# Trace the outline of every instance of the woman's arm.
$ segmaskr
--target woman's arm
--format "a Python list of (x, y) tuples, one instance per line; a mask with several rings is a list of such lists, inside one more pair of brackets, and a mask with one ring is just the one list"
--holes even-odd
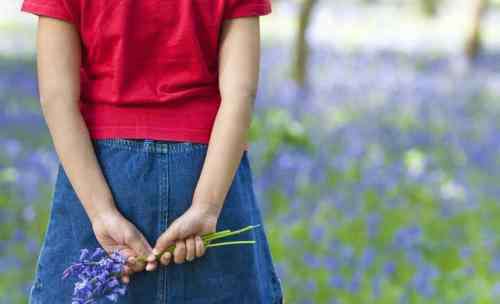
[[(141, 233), (127, 220), (121, 215), (116, 207), (110, 190), (97, 160), (88, 130), (79, 110), (81, 47), (79, 33), (72, 23), (49, 17), (40, 16), (38, 20), (37, 45), (37, 67), (41, 108), (51, 134), (56, 152), (75, 192), (83, 206), (90, 220), (97, 239), (101, 245), (108, 253), (115, 249), (125, 250), (122, 252), (128, 256), (149, 254), (151, 247)], [(134, 265), (133, 270), (138, 271), (143, 270), (145, 265)], [(124, 281), (128, 281), (128, 276), (124, 276)]]
[[(258, 16), (226, 19), (222, 29), (220, 50), (219, 77), (219, 87), (222, 99), (213, 127), (202, 171), (195, 190), (191, 207), (185, 214), (174, 221), (167, 230), (157, 241), (153, 252), (157, 254), (164, 251), (167, 247), (176, 242), (174, 257), (175, 263), (182, 263), (185, 259), (190, 260), (195, 256), (201, 256), (198, 252), (204, 252), (200, 240), (192, 235), (200, 235), (215, 231), (218, 218), (239, 164), (240, 164), (247, 139), (258, 83), (260, 56), (260, 24)], [(171, 255), (167, 253), (160, 261), (164, 266), (169, 263)], [(185, 242), (180, 240), (186, 238)]]

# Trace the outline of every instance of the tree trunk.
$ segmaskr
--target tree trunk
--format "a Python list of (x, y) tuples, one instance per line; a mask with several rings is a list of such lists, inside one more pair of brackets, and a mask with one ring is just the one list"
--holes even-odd
[(295, 48), (294, 62), (292, 68), (293, 69), (292, 74), (293, 79), (302, 87), (306, 84), (305, 83), (307, 76), (307, 61), (309, 52), (309, 48), (308, 43), (306, 38), (306, 34), (308, 27), (310, 23), (311, 16), (314, 6), (317, 2), (317, 0), (303, 0), (302, 8), (301, 9), (299, 19), (298, 32), (296, 37)]
[(483, 13), (486, 11), (487, 5), (487, 0), (473, 0), (471, 29), (468, 35), (465, 47), (465, 53), (467, 57), (471, 60), (477, 57), (480, 52), (482, 47), (481, 34), (481, 22)]
[(439, 0), (420, 0), (420, 5), (423, 12), (426, 16), (428, 16), (432, 17), (436, 15), (438, 10)]

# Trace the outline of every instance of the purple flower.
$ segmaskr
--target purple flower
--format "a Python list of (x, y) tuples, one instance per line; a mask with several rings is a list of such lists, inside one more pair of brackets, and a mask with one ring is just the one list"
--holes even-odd
[(104, 297), (114, 302), (117, 302), (119, 295), (124, 295), (126, 291), (126, 285), (118, 279), (126, 262), (126, 257), (120, 254), (118, 250), (109, 255), (101, 248), (97, 248), (92, 254), (86, 249), (82, 249), (80, 255), (79, 260), (68, 267), (63, 271), (62, 280), (75, 275), (80, 280), (75, 283), (73, 293), (72, 304), (85, 304), (96, 303), (97, 299)]

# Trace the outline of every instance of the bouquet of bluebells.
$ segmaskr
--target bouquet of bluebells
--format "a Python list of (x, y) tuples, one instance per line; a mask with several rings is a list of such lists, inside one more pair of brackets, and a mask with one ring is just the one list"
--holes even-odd
[(126, 291), (126, 285), (118, 279), (126, 262), (125, 256), (116, 251), (109, 255), (101, 248), (97, 248), (91, 255), (88, 249), (82, 249), (80, 257), (78, 262), (74, 263), (65, 270), (62, 277), (64, 279), (72, 275), (78, 276), (79, 281), (75, 283), (72, 301), (72, 304), (85, 304), (96, 303), (97, 298), (104, 296), (115, 303), (120, 295), (124, 295)]
[[(91, 304), (96, 303), (98, 299), (106, 298), (113, 302), (117, 302), (119, 296), (126, 294), (126, 284), (119, 279), (126, 263), (126, 256), (122, 255), (119, 251), (115, 251), (108, 255), (102, 248), (98, 248), (91, 254), (89, 250), (85, 248), (81, 252), (79, 260), (68, 267), (63, 271), (62, 280), (74, 275), (80, 280), (75, 283), (74, 288), (73, 296), (71, 304)], [(201, 236), (201, 237), (206, 248), (220, 246), (240, 244), (254, 244), (256, 241), (237, 241), (212, 243), (213, 240), (241, 233), (257, 227), (261, 225), (250, 225), (236, 231), (226, 230), (210, 233)], [(137, 259), (145, 262), (148, 257), (140, 255)], [(165, 250), (173, 253), (175, 246), (174, 244)], [(157, 257), (161, 256), (165, 252), (161, 252)]]

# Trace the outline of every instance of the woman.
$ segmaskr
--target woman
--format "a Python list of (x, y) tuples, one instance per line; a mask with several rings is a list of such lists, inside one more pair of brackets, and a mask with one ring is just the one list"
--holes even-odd
[[(60, 279), (63, 269), (79, 257), (80, 249), (102, 246), (108, 253), (117, 248), (128, 257), (122, 280), (129, 284), (126, 295), (120, 298), (121, 303), (283, 303), (281, 283), (276, 274), (254, 191), (246, 138), (257, 88), (260, 51), (259, 16), (271, 13), (270, 0), (192, 0), (188, 1), (122, 0), (24, 0), (20, 10), (38, 15), (37, 48), (37, 67), (40, 102), (60, 163), (52, 200), (50, 218), (38, 260), (36, 274), (30, 294), (30, 303), (69, 303), (72, 295), (71, 283)], [(241, 235), (243, 239), (255, 239), (255, 244), (224, 246), (206, 250), (199, 236), (211, 232), (257, 224), (261, 226)], [(173, 244), (177, 247), (172, 254), (156, 255)], [(150, 256), (146, 264), (136, 260), (139, 255)]]

